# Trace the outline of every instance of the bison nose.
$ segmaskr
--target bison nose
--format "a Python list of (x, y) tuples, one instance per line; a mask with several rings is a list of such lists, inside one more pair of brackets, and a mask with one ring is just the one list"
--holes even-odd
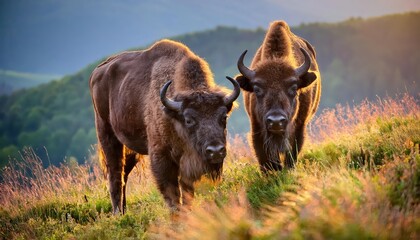
[(224, 145), (209, 145), (206, 149), (206, 159), (212, 163), (218, 163), (222, 162), (226, 155), (226, 149)]
[(285, 117), (281, 115), (268, 115), (266, 119), (267, 127), (270, 132), (277, 133), (285, 131), (288, 121), (287, 121), (286, 117)]

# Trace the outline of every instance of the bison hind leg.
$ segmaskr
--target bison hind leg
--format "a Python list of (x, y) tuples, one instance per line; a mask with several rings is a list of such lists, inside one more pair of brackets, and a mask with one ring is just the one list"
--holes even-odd
[(130, 173), (137, 164), (137, 163), (141, 161), (142, 155), (139, 154), (129, 149), (125, 146), (124, 147), (124, 154), (123, 152), (124, 158), (124, 171), (123, 176), (124, 174), (123, 193), (123, 198), (122, 209), (124, 214), (126, 211), (126, 187), (128, 179), (128, 177)]
[(97, 133), (99, 142), (98, 147), (99, 157), (101, 161), (101, 165), (106, 165), (106, 173), (108, 180), (111, 199), (114, 215), (123, 211), (122, 205), (123, 189), (123, 146), (116, 137), (113, 132), (111, 126), (97, 117), (96, 122)]
[[(123, 193), (123, 183), (122, 179), (123, 175), (122, 160), (122, 154), (117, 153), (118, 148), (117, 147), (112, 151), (115, 151), (114, 154), (107, 154), (116, 156), (112, 158), (107, 156), (107, 168), (108, 174), (109, 188), (113, 209), (114, 214), (117, 214), (123, 211), (122, 203)], [(121, 151), (122, 153), (122, 148)]]

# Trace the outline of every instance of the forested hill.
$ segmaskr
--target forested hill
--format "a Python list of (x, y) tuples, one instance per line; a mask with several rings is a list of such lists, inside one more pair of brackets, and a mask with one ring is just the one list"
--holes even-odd
[[(321, 107), (331, 107), (337, 103), (358, 102), (365, 98), (375, 98), (379, 96), (392, 95), (397, 92), (408, 91), (418, 98), (419, 87), (416, 83), (420, 73), (420, 50), (418, 46), (420, 39), (420, 12), (367, 19), (353, 19), (335, 24), (327, 24), (319, 23), (303, 25), (292, 28), (293, 32), (305, 38), (315, 46), (319, 63), (323, 77), (323, 91)], [(91, 71), (100, 61), (88, 66), (76, 74), (37, 87), (16, 92), (9, 96), (0, 96), (0, 167), (8, 160), (8, 155), (15, 155), (23, 146), (33, 146), (41, 157), (55, 164), (62, 162), (65, 156), (73, 156), (82, 162), (88, 154), (91, 144), (96, 142), (93, 113), (88, 85), (88, 81)], [(225, 27), (219, 27), (212, 30), (184, 35), (172, 38), (184, 43), (200, 56), (208, 61), (215, 75), (216, 81), (231, 88), (224, 76), (237, 74), (236, 63), (238, 56), (246, 49), (250, 50), (245, 63), (249, 63), (256, 49), (260, 45), (265, 33), (264, 29), (247, 30)], [(248, 121), (242, 107), (242, 99), (240, 99), (241, 106), (232, 116), (228, 123), (230, 132), (242, 133), (248, 131)]]

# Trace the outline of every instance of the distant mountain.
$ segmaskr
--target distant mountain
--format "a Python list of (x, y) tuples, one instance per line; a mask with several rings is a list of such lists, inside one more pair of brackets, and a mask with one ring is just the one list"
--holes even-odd
[[(420, 49), (417, 45), (420, 41), (420, 12), (366, 19), (352, 19), (344, 22), (332, 24), (318, 23), (301, 25), (291, 30), (311, 42), (317, 51), (317, 57), (323, 79), (321, 108), (333, 106), (337, 103), (345, 103), (359, 102), (363, 99), (374, 99), (378, 96), (392, 95), (399, 92), (408, 92), (418, 98), (420, 91), (418, 80), (420, 73)], [(84, 160), (91, 144), (96, 143), (92, 105), (88, 85), (88, 80), (93, 68), (101, 61), (97, 61), (76, 73), (40, 86), (15, 92), (9, 96), (0, 96), (0, 166), (4, 165), (10, 155), (15, 155), (23, 146), (33, 146), (42, 159), (49, 159), (52, 164), (61, 163), (64, 157), (74, 156), (80, 161)], [(245, 49), (250, 50), (245, 63), (249, 64), (253, 55), (265, 36), (264, 29), (245, 30), (229, 27), (218, 27), (211, 30), (183, 35), (172, 38), (184, 43), (209, 63), (217, 82), (230, 88), (232, 87), (225, 78), (226, 74), (232, 76), (237, 74), (236, 62), (239, 56)], [(248, 119), (243, 109), (242, 97), (240, 101), (240, 108), (235, 110), (228, 123), (229, 133), (244, 133), (248, 131)], [(47, 150), (49, 158), (45, 155)]]
[(0, 95), (9, 94), (19, 89), (33, 87), (40, 84), (49, 82), (50, 80), (62, 78), (58, 75), (36, 74), (11, 71), (3, 70), (0, 69)]
[(354, 17), (365, 17), (382, 15), (391, 13), (420, 10), (420, 1), (410, 0), (372, 0), (368, 1), (358, 0), (331, 0), (287, 1), (263, 0), (258, 1), (248, 0), (216, 0), (208, 1), (186, 0), (175, 1), (169, 0), (127, 0), (123, 1), (111, 0), (104, 0), (98, 1), (88, 0), (55, 1), (47, 0), (0, 0), (0, 69), (45, 74), (71, 74), (97, 59), (133, 46), (144, 46), (156, 40), (166, 37), (213, 28), (220, 25), (237, 27), (249, 29), (260, 27), (267, 27), (269, 22), (278, 19), (286, 20), (292, 27), (301, 23), (316, 22), (335, 22)]

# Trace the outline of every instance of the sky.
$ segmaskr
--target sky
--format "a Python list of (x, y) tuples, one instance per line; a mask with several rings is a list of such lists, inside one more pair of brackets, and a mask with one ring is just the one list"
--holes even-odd
[(147, 46), (159, 39), (196, 31), (206, 30), (222, 25), (250, 29), (261, 27), (266, 28), (272, 20), (286, 20), (292, 27), (302, 23), (343, 21), (351, 17), (369, 17), (411, 11), (420, 11), (420, 0), (316, 0), (294, 1), (270, 0), (218, 0), (208, 1), (186, 0), (84, 0), (0, 0), (0, 69), (26, 72), (52, 74), (70, 74), (79, 70), (89, 64), (111, 54), (134, 47)]

